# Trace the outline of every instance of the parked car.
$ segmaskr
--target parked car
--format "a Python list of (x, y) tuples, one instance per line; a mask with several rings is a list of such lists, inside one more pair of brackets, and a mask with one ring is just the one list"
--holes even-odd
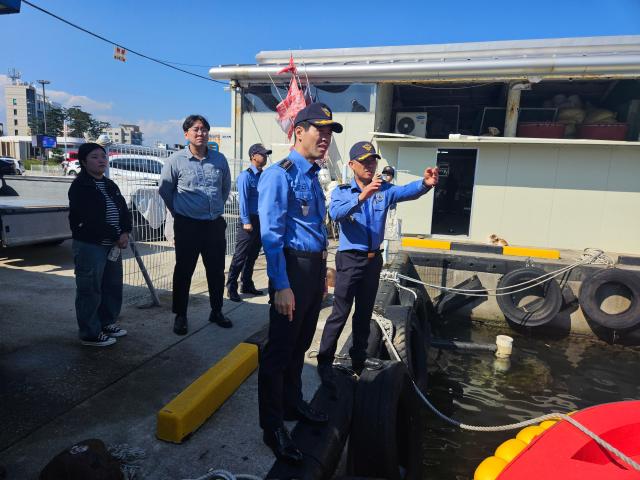
[(10, 157), (0, 157), (0, 174), (5, 175), (23, 175), (25, 171), (24, 167), (20, 161), (14, 158)]
[(65, 175), (75, 176), (79, 174), (81, 169), (80, 165), (79, 160), (75, 159), (77, 160), (70, 160), (66, 161), (66, 166), (63, 167), (65, 171)]
[(165, 205), (157, 192), (164, 160), (159, 157), (149, 155), (129, 154), (116, 154), (109, 156), (109, 176), (119, 187), (133, 215), (134, 225), (134, 235), (137, 240), (163, 240), (163, 228), (165, 217)]

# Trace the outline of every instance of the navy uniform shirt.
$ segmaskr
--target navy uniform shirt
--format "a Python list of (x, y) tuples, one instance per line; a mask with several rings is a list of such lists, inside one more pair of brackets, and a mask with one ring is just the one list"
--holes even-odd
[(257, 188), (259, 179), (262, 173), (255, 165), (251, 165), (251, 167), (241, 173), (237, 179), (237, 189), (239, 197), (240, 213), (239, 217), (242, 224), (251, 224), (250, 215), (258, 215), (258, 192)]
[(159, 193), (171, 213), (199, 220), (215, 220), (224, 213), (224, 206), (230, 193), (231, 183), (230, 170), (226, 159), (223, 154), (208, 149), (206, 158), (201, 161), (191, 154), (191, 150), (187, 147), (171, 155), (163, 165), (159, 189)]
[(286, 265), (283, 249), (288, 248), (310, 252), (320, 252), (327, 249), (327, 236), (324, 220), (326, 211), (325, 198), (317, 177), (318, 165), (311, 163), (293, 149), (288, 157), (290, 164), (287, 169), (277, 164), (265, 169), (261, 176), (258, 186), (259, 197), (258, 204), (263, 247), (267, 261), (267, 273), (276, 291), (291, 287), (286, 272)]
[(333, 190), (329, 210), (331, 218), (340, 223), (340, 230), (339, 251), (349, 250), (370, 251), (378, 250), (384, 238), (384, 233), (386, 217), (389, 206), (395, 203), (415, 199), (425, 194), (431, 188), (424, 185), (422, 179), (403, 186), (396, 186), (386, 182), (382, 183), (380, 190), (375, 193), (363, 202), (358, 201), (361, 190), (354, 178), (350, 184), (340, 185)]

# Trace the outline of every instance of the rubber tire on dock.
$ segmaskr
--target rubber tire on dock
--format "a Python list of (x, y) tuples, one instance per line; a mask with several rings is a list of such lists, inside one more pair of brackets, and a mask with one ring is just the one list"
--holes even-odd
[(384, 478), (390, 480), (417, 480), (422, 478), (422, 438), (424, 434), (423, 417), (419, 400), (412, 384), (406, 367), (400, 362), (389, 361), (379, 370), (365, 369), (357, 382), (349, 443), (347, 467), (349, 475)]
[[(543, 299), (541, 305), (532, 312), (528, 312), (517, 306), (517, 301), (514, 297), (514, 295), (523, 296), (528, 292), (525, 291), (512, 295), (501, 295), (496, 297), (500, 309), (507, 319), (516, 324), (529, 327), (537, 327), (545, 324), (553, 320), (560, 310), (562, 306), (562, 293), (556, 279), (552, 279), (539, 286), (535, 287), (537, 289), (542, 288), (542, 295)], [(504, 288), (519, 284), (539, 277), (548, 273), (541, 269), (532, 267), (524, 267), (507, 273), (498, 281), (498, 288)], [(524, 287), (520, 287), (515, 289), (518, 290)]]
[[(609, 268), (600, 270), (582, 282), (579, 294), (579, 304), (584, 314), (588, 319), (601, 326), (613, 330), (627, 330), (636, 327), (640, 322), (640, 275), (617, 268)], [(609, 314), (601, 310), (597, 296), (598, 290), (606, 284), (619, 284), (627, 288), (631, 294), (631, 303), (625, 311), (617, 314)]]
[[(414, 307), (410, 306), (394, 305), (386, 307), (384, 317), (391, 321), (394, 327), (394, 333), (392, 342), (400, 357), (407, 367), (410, 375), (422, 392), (426, 392), (428, 380), (428, 367), (427, 369), (428, 357), (429, 331), (424, 329)], [(395, 360), (392, 354), (388, 349), (385, 342), (384, 346), (388, 354), (387, 358)]]

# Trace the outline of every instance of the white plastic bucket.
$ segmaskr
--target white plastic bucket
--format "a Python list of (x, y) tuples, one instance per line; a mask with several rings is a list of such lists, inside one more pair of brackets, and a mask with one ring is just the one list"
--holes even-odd
[(513, 338), (509, 336), (505, 335), (498, 335), (496, 338), (496, 347), (497, 345), (496, 356), (499, 358), (506, 358), (510, 356), (512, 352), (513, 344)]

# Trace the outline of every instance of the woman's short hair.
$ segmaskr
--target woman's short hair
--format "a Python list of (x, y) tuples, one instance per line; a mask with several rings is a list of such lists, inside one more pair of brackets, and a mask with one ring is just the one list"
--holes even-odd
[(195, 114), (194, 115), (190, 115), (184, 120), (183, 125), (183, 131), (186, 132), (198, 121), (202, 122), (203, 126), (208, 130), (210, 130), (210, 125), (204, 116)]
[(78, 159), (82, 168), (86, 165), (86, 160), (89, 154), (96, 149), (101, 149), (106, 155), (106, 150), (100, 145), (96, 143), (90, 143), (85, 143), (80, 146), (78, 150)]

